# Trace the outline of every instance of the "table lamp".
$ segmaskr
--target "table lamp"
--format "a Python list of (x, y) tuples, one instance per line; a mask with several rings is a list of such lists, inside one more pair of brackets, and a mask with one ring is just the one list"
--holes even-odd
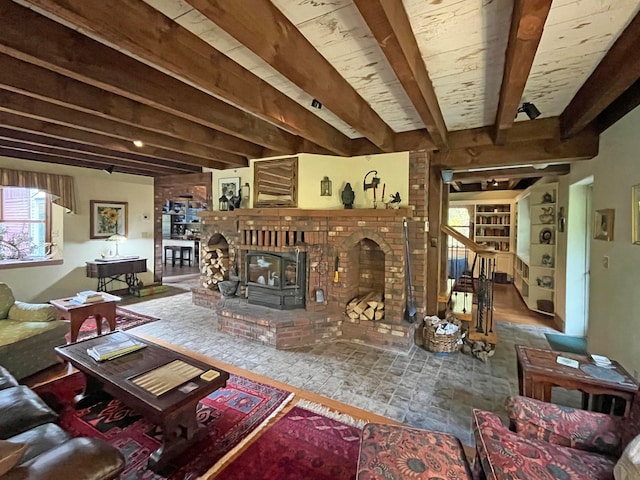
[(115, 242), (115, 246), (116, 248), (115, 253), (115, 257), (119, 257), (119, 243), (120, 243), (126, 240), (126, 237), (117, 233), (107, 238), (107, 241), (111, 242)]

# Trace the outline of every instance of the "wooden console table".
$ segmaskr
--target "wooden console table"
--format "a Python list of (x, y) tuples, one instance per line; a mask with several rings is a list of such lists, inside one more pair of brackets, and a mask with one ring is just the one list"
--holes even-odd
[(598, 379), (586, 373), (581, 369), (563, 365), (557, 363), (557, 356), (578, 360), (580, 366), (594, 363), (588, 355), (580, 355), (520, 345), (516, 345), (519, 388), (519, 394), (525, 396), (547, 402), (551, 402), (551, 388), (555, 386), (573, 390), (577, 390), (583, 392), (583, 410), (588, 408), (589, 395), (608, 395), (621, 398), (625, 401), (625, 416), (629, 413), (631, 403), (638, 388), (638, 383), (618, 362), (612, 361), (616, 372), (625, 378), (620, 383)]
[(115, 281), (119, 281), (127, 284), (130, 294), (137, 294), (144, 284), (137, 277), (137, 273), (147, 272), (147, 258), (135, 258), (137, 259), (97, 260), (93, 262), (86, 262), (86, 276), (92, 278), (98, 278), (98, 283), (97, 290), (106, 292), (108, 285)]

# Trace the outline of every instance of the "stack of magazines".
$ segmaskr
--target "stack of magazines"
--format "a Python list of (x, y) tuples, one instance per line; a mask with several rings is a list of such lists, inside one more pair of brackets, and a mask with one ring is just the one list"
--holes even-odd
[(138, 350), (146, 346), (145, 344), (132, 339), (126, 339), (126, 340), (99, 345), (87, 349), (87, 354), (97, 361), (104, 361), (113, 359)]
[(103, 301), (103, 297), (101, 293), (96, 291), (88, 290), (86, 291), (78, 292), (73, 299), (75, 302), (84, 304), (89, 303), (99, 302)]

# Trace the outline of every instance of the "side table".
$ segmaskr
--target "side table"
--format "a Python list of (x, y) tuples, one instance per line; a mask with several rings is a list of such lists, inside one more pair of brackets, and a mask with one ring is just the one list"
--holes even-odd
[(107, 321), (111, 331), (115, 330), (116, 322), (116, 303), (122, 298), (103, 292), (101, 293), (104, 301), (83, 304), (76, 302), (73, 297), (51, 300), (49, 303), (56, 307), (58, 314), (58, 318), (70, 321), (70, 330), (71, 342), (76, 342), (81, 326), (90, 315), (95, 317), (98, 335), (102, 335), (102, 323), (103, 319)]

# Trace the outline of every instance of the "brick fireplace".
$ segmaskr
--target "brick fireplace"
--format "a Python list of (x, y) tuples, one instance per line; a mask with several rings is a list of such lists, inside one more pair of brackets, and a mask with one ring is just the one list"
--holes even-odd
[[(220, 319), (220, 329), (230, 334), (272, 345), (277, 348), (288, 348), (340, 340), (345, 340), (397, 351), (408, 351), (414, 343), (415, 325), (405, 321), (406, 296), (405, 257), (402, 221), (412, 212), (406, 209), (392, 210), (363, 209), (343, 210), (252, 209), (225, 212), (202, 212), (202, 245), (225, 245), (228, 249), (228, 257), (238, 273), (240, 284), (236, 297), (226, 298), (203, 276), (203, 287), (193, 289), (193, 303), (215, 309)], [(258, 251), (288, 257), (304, 254), (305, 295), (303, 308), (283, 311), (249, 303), (246, 298), (247, 280), (247, 253)], [(344, 308), (352, 299), (374, 291), (380, 293), (384, 301), (384, 317), (377, 321), (348, 318)]]

